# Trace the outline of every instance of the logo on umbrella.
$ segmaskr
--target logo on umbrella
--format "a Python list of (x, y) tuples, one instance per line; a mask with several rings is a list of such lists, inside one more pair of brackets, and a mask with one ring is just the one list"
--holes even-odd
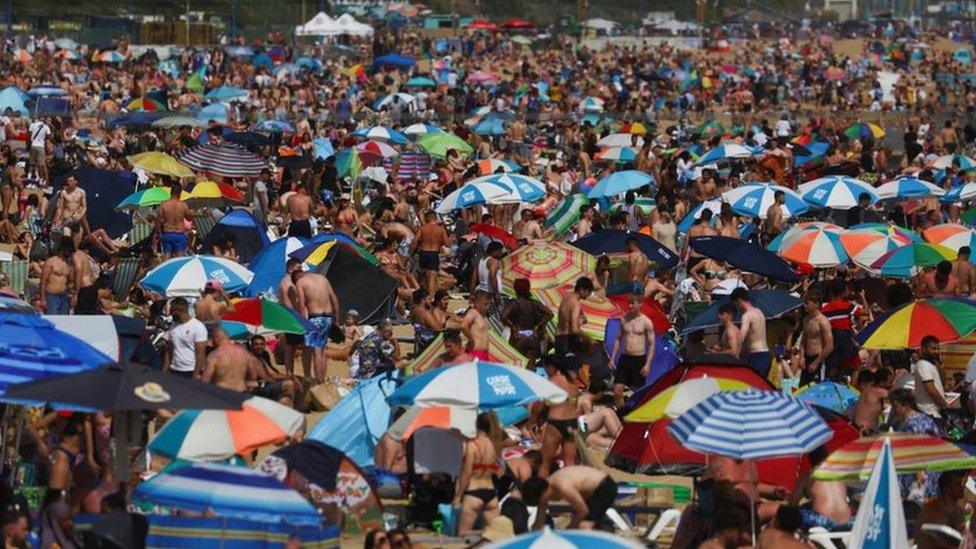
[(139, 398), (147, 402), (155, 403), (168, 402), (171, 398), (170, 394), (164, 390), (162, 386), (154, 382), (148, 382), (134, 389), (134, 394)]
[(516, 395), (516, 390), (508, 375), (497, 375), (495, 376), (490, 376), (486, 378), (486, 382), (492, 389), (495, 394), (499, 396), (504, 395)]
[(882, 532), (882, 524), (884, 519), (885, 509), (880, 505), (876, 504), (869, 520), (866, 536), (868, 540), (876, 541)]
[(224, 284), (228, 284), (231, 282), (231, 278), (227, 275), (224, 269), (215, 269), (209, 273), (209, 278), (220, 282)]
[(48, 347), (44, 347), (27, 344), (17, 343), (2, 343), (0, 346), (0, 356), (26, 360), (33, 359), (63, 359), (68, 357), (60, 348)]

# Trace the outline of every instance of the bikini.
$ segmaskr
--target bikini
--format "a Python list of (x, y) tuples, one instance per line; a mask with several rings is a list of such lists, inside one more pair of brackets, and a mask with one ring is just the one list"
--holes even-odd
[[(481, 500), (485, 505), (493, 499), (497, 497), (495, 488), (480, 488), (465, 491), (462, 495), (469, 495)], [(472, 464), (472, 473), (481, 472), (491, 472), (496, 475), (501, 472), (501, 468), (497, 462), (477, 462)]]

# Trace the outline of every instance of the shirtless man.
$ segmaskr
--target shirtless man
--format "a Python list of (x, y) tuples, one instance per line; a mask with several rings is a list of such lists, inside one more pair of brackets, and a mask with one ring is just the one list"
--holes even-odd
[(946, 296), (951, 297), (959, 295), (959, 281), (956, 276), (952, 274), (955, 269), (952, 263), (947, 260), (943, 260), (937, 265), (935, 269), (924, 273), (921, 277), (921, 283), (922, 287), (918, 293), (924, 296), (941, 297)]
[[(809, 472), (801, 475), (790, 498), (790, 504), (795, 505), (805, 498), (810, 502), (801, 508), (802, 524), (803, 529), (808, 529), (812, 527), (822, 527), (832, 531), (849, 529), (852, 518), (851, 508), (847, 496), (847, 488), (844, 481), (828, 481), (811, 479)], [(825, 445), (815, 449), (809, 454), (810, 466), (811, 471), (821, 464), (828, 455)]]
[(297, 186), (296, 192), (288, 197), (286, 205), (285, 220), (288, 224), (288, 236), (304, 238), (312, 238), (312, 229), (310, 220), (313, 207), (313, 202), (307, 186), (303, 184)]
[(208, 280), (205, 285), (201, 298), (196, 301), (194, 305), (195, 317), (202, 322), (209, 328), (220, 325), (222, 314), (229, 309), (229, 304), (221, 282), (217, 280)]
[(762, 549), (810, 549), (811, 545), (797, 538), (797, 533), (802, 527), (802, 514), (796, 506), (780, 506), (771, 524), (762, 530), (759, 536), (757, 548)]
[(477, 359), (464, 350), (460, 331), (456, 329), (451, 329), (443, 332), (443, 340), (445, 348), (443, 353), (436, 357), (430, 368), (431, 369), (440, 367), (451, 366)]
[(861, 370), (857, 376), (860, 394), (851, 411), (852, 420), (864, 436), (872, 435), (877, 433), (880, 418), (889, 392), (877, 383), (876, 373), (869, 370)]
[(782, 206), (786, 200), (785, 191), (779, 190), (774, 193), (774, 203), (769, 206), (766, 212), (765, 220), (762, 225), (763, 234), (765, 244), (771, 241), (783, 230), (784, 220)]
[(76, 177), (72, 173), (66, 177), (64, 187), (59, 191), (57, 199), (55, 215), (53, 219), (53, 226), (60, 226), (68, 223), (75, 222), (79, 223), (84, 230), (84, 234), (91, 233), (87, 221), (87, 198), (86, 191), (78, 187), (78, 182)]
[(311, 349), (314, 356), (315, 374), (318, 381), (324, 381), (326, 376), (327, 368), (325, 349), (328, 343), (328, 336), (330, 328), (340, 310), (339, 300), (334, 292), (330, 283), (326, 277), (317, 273), (307, 273), (299, 270), (292, 273), (292, 277), (298, 298), (298, 310), (301, 315), (307, 318), (313, 327), (304, 334), (304, 344)]
[(711, 352), (730, 354), (737, 357), (740, 355), (741, 346), (741, 339), (739, 327), (735, 323), (735, 308), (731, 303), (726, 303), (719, 306), (718, 315), (722, 329), (722, 333), (719, 345), (711, 348)]
[(593, 231), (593, 220), (595, 216), (595, 211), (592, 206), (585, 205), (580, 208), (580, 219), (577, 224), (576, 231), (577, 238), (581, 238), (589, 234)]
[(668, 300), (673, 296), (674, 290), (668, 285), (668, 276), (666, 271), (657, 271), (654, 278), (649, 278), (647, 283), (644, 288), (644, 297), (652, 299), (656, 301), (663, 307), (667, 306)]
[(822, 295), (816, 291), (810, 291), (803, 297), (803, 305), (806, 315), (803, 320), (802, 339), (801, 343), (805, 366), (801, 374), (800, 385), (824, 380), (826, 373), (826, 359), (834, 349), (833, 336), (829, 320), (821, 311)]
[(437, 288), (437, 278), (440, 268), (440, 253), (442, 248), (450, 245), (450, 238), (443, 226), (437, 220), (436, 214), (432, 211), (427, 211), (424, 216), (424, 223), (417, 231), (410, 249), (410, 254), (418, 253), (418, 267), (422, 273), (428, 294), (433, 295)]
[(100, 274), (100, 270), (98, 265), (87, 252), (86, 245), (83, 243), (81, 248), (77, 249), (72, 255), (72, 265), (74, 276), (74, 286), (75, 290), (74, 303), (75, 314), (84, 315), (92, 315), (101, 314), (97, 289), (95, 284)]
[[(701, 211), (698, 219), (688, 231), (688, 237), (685, 241), (685, 247), (691, 248), (687, 245), (693, 237), (714, 236), (718, 234), (716, 230), (712, 228), (710, 224), (713, 214), (712, 210), (706, 208)], [(703, 260), (705, 257), (692, 249), (689, 252), (689, 259), (687, 267), (689, 271), (699, 262)]]
[[(655, 350), (655, 334), (652, 320), (641, 312), (642, 298), (641, 294), (633, 294), (628, 299), (629, 309), (620, 321), (620, 330), (612, 348), (611, 363), (616, 362), (614, 381), (614, 396), (615, 404), (619, 409), (624, 403), (624, 392), (627, 388), (634, 390), (642, 387), (648, 374)], [(614, 361), (622, 344), (624, 352)]]
[(249, 368), (255, 367), (251, 363), (256, 360), (245, 347), (234, 342), (222, 328), (217, 327), (213, 329), (213, 340), (216, 348), (207, 355), (205, 367), (199, 375), (201, 380), (230, 390), (242, 392), (246, 390), (246, 380)]
[(745, 353), (748, 365), (762, 377), (766, 379), (771, 365), (771, 355), (768, 349), (766, 334), (766, 318), (762, 311), (750, 303), (747, 290), (741, 287), (734, 289), (730, 296), (730, 302), (739, 309), (742, 314), (741, 320), (740, 339), (741, 353)]
[(583, 465), (574, 465), (561, 468), (546, 479), (538, 477), (529, 478), (522, 486), (521, 490), (524, 502), (530, 506), (538, 505), (536, 519), (533, 529), (539, 529), (546, 523), (548, 502), (562, 500), (568, 503), (572, 509), (572, 518), (567, 528), (572, 529), (592, 529), (599, 523), (605, 521), (605, 513), (614, 504), (618, 490), (617, 485), (606, 473), (595, 468)]
[(966, 522), (965, 511), (963, 505), (966, 495), (966, 482), (968, 475), (963, 471), (943, 472), (937, 481), (938, 485), (939, 495), (925, 503), (915, 520), (916, 527), (914, 537), (918, 549), (942, 549), (948, 547), (956, 547), (955, 543), (950, 544), (943, 541), (938, 537), (926, 532), (921, 526), (928, 524), (948, 526), (961, 534), (965, 532)]
[(594, 287), (592, 281), (587, 277), (581, 277), (575, 282), (574, 290), (563, 297), (558, 310), (554, 346), (557, 356), (564, 356), (569, 353), (578, 351), (583, 337), (582, 327), (586, 322), (586, 318), (581, 309), (581, 301), (587, 299), (593, 291)]
[(526, 243), (544, 239), (544, 231), (532, 210), (527, 209), (523, 209), (521, 213), (522, 224), (515, 237), (522, 243)]
[(628, 280), (633, 283), (633, 292), (644, 292), (644, 284), (649, 268), (649, 262), (646, 256), (639, 248), (637, 237), (631, 236), (625, 240), (627, 250)]
[[(294, 376), (294, 362), (296, 350), (302, 350), (301, 358), (305, 377), (311, 377), (312, 350), (304, 346), (304, 337), (299, 334), (283, 334), (284, 352), (283, 360), (286, 373), (290, 376)], [(298, 300), (297, 291), (292, 280), (292, 273), (302, 270), (302, 261), (291, 257), (286, 264), (286, 272), (279, 284), (278, 293), (279, 303), (293, 310), (298, 310)]]
[(490, 360), (488, 351), (489, 337), (489, 327), (486, 317), (490, 304), (490, 298), (488, 293), (479, 289), (474, 292), (471, 299), (471, 306), (461, 320), (461, 329), (467, 339), (468, 345), (467, 353), (475, 359), (483, 361)]
[(956, 259), (952, 261), (953, 268), (951, 274), (958, 280), (959, 295), (969, 295), (976, 290), (976, 269), (970, 260), (971, 254), (971, 250), (969, 246), (964, 246), (959, 249)]
[(58, 254), (50, 257), (44, 262), (40, 285), (40, 298), (39, 307), (48, 315), (69, 315), (70, 309), (71, 295), (69, 291), (69, 277), (72, 271), (69, 263), (72, 259), (75, 249), (73, 239), (66, 238), (62, 240)]
[(170, 198), (159, 205), (156, 223), (156, 229), (159, 235), (159, 240), (164, 259), (168, 259), (174, 256), (182, 255), (187, 248), (189, 242), (186, 232), (184, 221), (192, 220), (192, 211), (186, 203), (180, 200), (182, 192), (182, 185), (178, 182), (173, 182), (170, 186)]

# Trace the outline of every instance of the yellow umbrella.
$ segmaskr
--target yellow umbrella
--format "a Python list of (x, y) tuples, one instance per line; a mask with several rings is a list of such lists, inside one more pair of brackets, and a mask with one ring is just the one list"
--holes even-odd
[(137, 167), (149, 173), (174, 177), (178, 178), (193, 177), (194, 174), (192, 170), (167, 153), (155, 151), (137, 154), (129, 157), (129, 161), (132, 163), (133, 167)]
[(629, 422), (649, 422), (656, 421), (664, 417), (676, 418), (689, 409), (717, 392), (726, 391), (745, 390), (752, 387), (748, 384), (740, 381), (726, 378), (704, 377), (685, 381), (677, 385), (670, 387), (634, 410), (623, 419)]

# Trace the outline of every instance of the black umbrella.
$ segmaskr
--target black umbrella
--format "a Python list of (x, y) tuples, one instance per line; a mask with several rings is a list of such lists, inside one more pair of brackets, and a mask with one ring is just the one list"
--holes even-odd
[(631, 237), (636, 239), (638, 248), (646, 255), (648, 259), (662, 269), (670, 269), (678, 264), (678, 257), (676, 253), (651, 237), (641, 233), (612, 229), (603, 229), (592, 232), (570, 244), (592, 255), (597, 255), (615, 253), (623, 253), (627, 251), (626, 242)]
[(196, 380), (184, 378), (136, 364), (117, 364), (90, 371), (10, 386), (3, 397), (6, 401), (39, 401), (71, 407), (100, 410), (108, 412), (134, 410), (177, 409), (241, 409), (243, 403), (250, 395), (222, 388)]
[(284, 447), (271, 454), (284, 460), (289, 468), (296, 470), (311, 482), (326, 490), (332, 490), (336, 488), (337, 477), (342, 461), (346, 457), (341, 451), (315, 440), (308, 439)]
[(799, 278), (787, 262), (777, 255), (751, 242), (742, 239), (722, 236), (691, 237), (690, 248), (703, 255), (719, 261), (723, 261), (741, 270), (769, 277), (786, 282), (796, 282)]

